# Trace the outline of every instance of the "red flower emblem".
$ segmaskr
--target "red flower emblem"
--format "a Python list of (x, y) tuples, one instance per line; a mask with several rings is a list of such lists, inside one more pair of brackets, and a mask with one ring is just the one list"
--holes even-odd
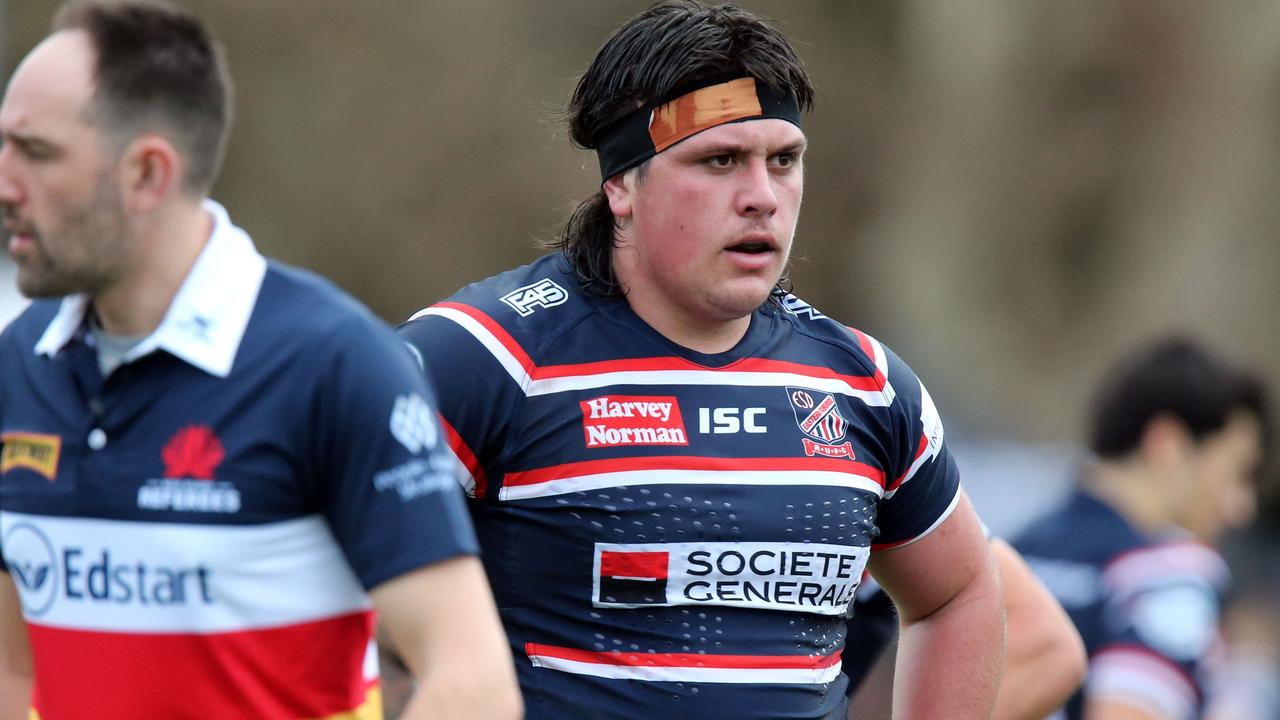
[(214, 470), (224, 457), (224, 448), (212, 429), (204, 425), (188, 425), (179, 430), (168, 442), (162, 452), (166, 478), (214, 479)]

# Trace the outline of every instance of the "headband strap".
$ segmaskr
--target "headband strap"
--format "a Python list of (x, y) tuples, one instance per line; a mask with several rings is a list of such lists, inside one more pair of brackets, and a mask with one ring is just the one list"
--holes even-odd
[(799, 109), (795, 97), (788, 93), (780, 93), (748, 76), (726, 81), (720, 76), (672, 99), (647, 105), (622, 118), (602, 131), (596, 147), (602, 176), (605, 180), (640, 164), (657, 154), (691, 136), (718, 125), (754, 119), (769, 118), (782, 119), (799, 127)]

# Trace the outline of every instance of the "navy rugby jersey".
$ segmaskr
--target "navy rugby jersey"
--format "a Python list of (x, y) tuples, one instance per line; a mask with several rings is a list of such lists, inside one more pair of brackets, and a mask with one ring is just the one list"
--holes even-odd
[(846, 612), (859, 584), (870, 551), (912, 542), (942, 523), (958, 501), (958, 475), (944, 444), (938, 413), (915, 375), (878, 341), (834, 322), (795, 298), (757, 310), (739, 346), (723, 354), (705, 355), (673, 344), (642, 322), (623, 299), (583, 295), (561, 256), (549, 255), (528, 266), (482, 281), (415, 315), (399, 332), (423, 357), (437, 386), (449, 444), (469, 471), (468, 490), (485, 563), (515, 655), (529, 720), (576, 718), (826, 718), (842, 713), (846, 680), (839, 670), (844, 646)]
[(1038, 520), (1013, 544), (1068, 613), (1084, 641), (1090, 662), (1085, 686), (1069, 702), (1062, 715), (1073, 720), (1081, 717), (1086, 696), (1111, 696), (1148, 710), (1155, 717), (1189, 720), (1200, 717), (1215, 656), (1221, 651), (1218, 623), (1221, 600), (1229, 578), (1226, 565), (1216, 551), (1179, 533), (1176, 537), (1153, 538), (1145, 536), (1104, 503), (1082, 491), (1076, 491), (1063, 506)]
[(4, 566), (18, 588), (35, 661), (34, 707), (44, 720), (67, 718), (382, 718), (372, 614), (365, 589), (425, 564), (477, 549), (452, 459), (443, 447), (423, 375), (394, 334), (349, 297), (312, 275), (266, 261), (218, 205), (209, 204), (216, 228), (161, 323), (105, 380), (100, 375), (83, 298), (36, 302), (0, 336), (0, 535)]

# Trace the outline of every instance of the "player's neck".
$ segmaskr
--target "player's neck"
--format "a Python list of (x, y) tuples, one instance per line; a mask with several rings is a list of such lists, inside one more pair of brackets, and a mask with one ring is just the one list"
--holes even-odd
[(135, 337), (147, 336), (158, 327), (182, 284), (209, 238), (213, 227), (213, 219), (198, 202), (184, 201), (158, 211), (137, 226), (134, 253), (127, 272), (102, 291), (94, 294), (92, 301), (103, 331), (111, 335)]
[(1162, 487), (1159, 479), (1139, 462), (1102, 462), (1093, 468), (1086, 483), (1087, 489), (1104, 501), (1136, 528), (1147, 534), (1160, 534), (1175, 524), (1171, 505), (1161, 491)]
[(739, 343), (749, 330), (751, 322), (751, 315), (726, 321), (701, 321), (668, 311), (660, 306), (631, 302), (631, 307), (637, 316), (661, 335), (680, 346), (704, 354), (717, 354), (729, 351)]

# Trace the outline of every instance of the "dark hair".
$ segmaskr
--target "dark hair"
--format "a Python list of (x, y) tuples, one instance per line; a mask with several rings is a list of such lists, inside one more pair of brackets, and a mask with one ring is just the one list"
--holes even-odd
[[(813, 104), (814, 88), (797, 54), (783, 35), (760, 18), (732, 4), (713, 6), (697, 0), (670, 0), (654, 6), (625, 23), (605, 42), (579, 81), (569, 103), (566, 115), (572, 141), (583, 149), (595, 149), (602, 130), (641, 106), (668, 98), (673, 91), (714, 75), (750, 76), (770, 88), (794, 96), (801, 111), (807, 111)], [(603, 191), (599, 191), (577, 206), (551, 246), (562, 251), (575, 271), (584, 290), (604, 295), (622, 294), (611, 263), (616, 222)], [(637, 169), (641, 180), (648, 165), (643, 164)]]
[(162, 131), (185, 157), (189, 166), (182, 187), (191, 194), (205, 194), (212, 185), (221, 164), (232, 117), (232, 86), (220, 45), (214, 40), (199, 19), (184, 10), (157, 0), (134, 1), (120, 3), (89, 0), (66, 4), (54, 19), (53, 31), (81, 30), (88, 34), (96, 54), (94, 76), (96, 85), (92, 110), (107, 131), (130, 136), (146, 131)]
[(1111, 371), (1096, 397), (1090, 434), (1090, 448), (1102, 459), (1117, 459), (1127, 456), (1137, 448), (1148, 423), (1158, 415), (1165, 414), (1178, 418), (1197, 442), (1224, 428), (1233, 413), (1243, 411), (1255, 416), (1262, 427), (1264, 442), (1269, 436), (1269, 416), (1267, 392), (1260, 378), (1243, 368), (1238, 367), (1215, 355), (1189, 338), (1174, 335), (1153, 343), (1128, 358)]

